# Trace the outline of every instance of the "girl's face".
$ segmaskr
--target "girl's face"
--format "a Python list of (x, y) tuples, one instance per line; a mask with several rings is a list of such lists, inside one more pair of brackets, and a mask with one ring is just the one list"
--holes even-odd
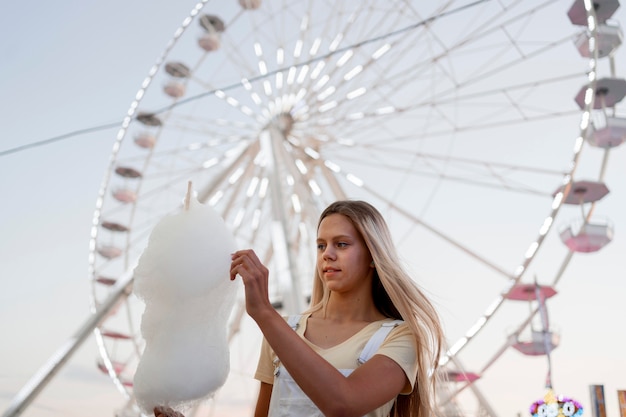
[(317, 248), (317, 267), (319, 275), (331, 291), (340, 292), (348, 292), (357, 290), (363, 290), (363, 285), (371, 276), (373, 269), (371, 265), (372, 259), (363, 239), (349, 219), (342, 214), (331, 214), (322, 220), (318, 229)]

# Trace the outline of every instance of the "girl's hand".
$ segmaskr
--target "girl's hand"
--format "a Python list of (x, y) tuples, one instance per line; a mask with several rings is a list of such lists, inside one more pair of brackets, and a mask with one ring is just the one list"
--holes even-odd
[(230, 280), (234, 280), (238, 274), (242, 279), (244, 285), (246, 301), (246, 309), (248, 314), (257, 321), (264, 312), (269, 311), (274, 311), (269, 300), (268, 291), (268, 278), (269, 272), (267, 268), (263, 265), (254, 251), (250, 249), (236, 251), (231, 256)]

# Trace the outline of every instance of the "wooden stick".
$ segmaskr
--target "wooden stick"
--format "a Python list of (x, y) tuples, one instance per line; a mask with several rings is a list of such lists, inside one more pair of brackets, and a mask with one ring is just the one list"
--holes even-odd
[(191, 196), (193, 191), (192, 184), (191, 180), (190, 182), (189, 180), (188, 183), (187, 192), (184, 201), (184, 206), (185, 210), (189, 210)]

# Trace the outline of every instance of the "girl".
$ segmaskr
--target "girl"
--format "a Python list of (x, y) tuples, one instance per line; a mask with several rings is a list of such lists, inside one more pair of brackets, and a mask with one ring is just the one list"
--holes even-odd
[(360, 201), (339, 201), (330, 205), (320, 216), (317, 237), (317, 259), (310, 308), (300, 316), (291, 317), (287, 322), (272, 306), (268, 297), (268, 271), (252, 250), (241, 250), (233, 254), (230, 275), (232, 281), (239, 274), (245, 286), (246, 309), (264, 334), (264, 341), (255, 378), (262, 381), (254, 417), (345, 416), (399, 416), (426, 417), (435, 412), (434, 395), (438, 361), (443, 344), (443, 333), (436, 311), (402, 267), (387, 226), (381, 214), (370, 204)]

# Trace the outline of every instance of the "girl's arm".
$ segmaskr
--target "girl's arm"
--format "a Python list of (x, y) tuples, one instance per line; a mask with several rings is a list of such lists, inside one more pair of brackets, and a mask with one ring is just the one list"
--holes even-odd
[(255, 410), (254, 417), (267, 417), (268, 415), (270, 401), (271, 397), (272, 389), (272, 385), (267, 383), (261, 382), (261, 384), (257, 401)]

